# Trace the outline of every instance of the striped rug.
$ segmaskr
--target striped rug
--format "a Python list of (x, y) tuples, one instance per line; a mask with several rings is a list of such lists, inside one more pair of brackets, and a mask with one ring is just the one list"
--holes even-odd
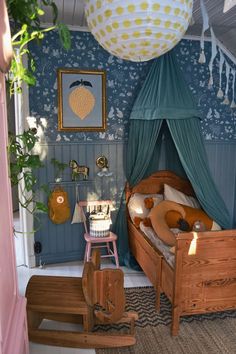
[[(127, 310), (134, 310), (138, 312), (140, 318), (136, 322), (136, 333), (137, 343), (131, 347), (126, 347), (106, 349), (96, 349), (97, 354), (150, 354), (154, 353), (165, 354), (236, 354), (236, 311), (227, 311), (201, 315), (187, 316), (181, 317), (179, 335), (173, 338), (170, 333), (171, 315), (171, 305), (168, 299), (162, 293), (161, 298), (161, 311), (159, 314), (155, 309), (155, 293), (153, 287), (139, 287), (137, 288), (126, 288), (126, 296)], [(124, 326), (107, 326), (104, 331), (117, 330), (125, 330)], [(101, 330), (98, 326), (96, 329)]]

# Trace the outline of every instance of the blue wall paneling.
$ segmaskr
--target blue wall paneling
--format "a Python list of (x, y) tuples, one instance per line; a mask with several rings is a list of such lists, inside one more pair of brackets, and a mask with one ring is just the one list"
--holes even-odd
[(219, 191), (225, 202), (228, 208), (231, 218), (232, 222), (232, 226), (236, 227), (236, 218), (235, 201), (236, 183), (235, 179), (236, 173), (236, 142), (227, 143), (225, 142), (211, 142), (205, 141), (206, 150), (211, 171)]
[[(101, 197), (114, 199), (118, 206), (125, 181), (123, 168), (124, 152), (128, 135), (129, 115), (136, 97), (149, 69), (152, 62), (140, 63), (133, 63), (116, 58), (103, 50), (89, 32), (72, 32), (72, 48), (68, 53), (61, 48), (55, 33), (48, 33), (41, 46), (32, 44), (30, 48), (36, 62), (36, 72), (37, 84), (29, 90), (30, 115), (36, 120), (36, 124), (42, 127), (44, 133), (39, 146), (43, 152), (45, 167), (38, 174), (40, 184), (48, 183), (52, 189), (54, 178), (54, 170), (50, 161), (53, 156), (62, 162), (68, 163), (70, 159), (75, 159), (80, 164), (88, 165), (90, 169), (89, 182), (82, 182), (79, 186), (81, 198)], [(228, 106), (222, 105), (222, 101), (216, 98), (219, 79), (218, 70), (213, 69), (214, 87), (209, 90), (208, 85), (209, 76), (208, 63), (210, 59), (210, 43), (205, 43), (207, 61), (206, 65), (200, 65), (198, 61), (200, 46), (198, 41), (182, 40), (174, 49), (179, 64), (195, 98), (202, 116), (201, 126), (211, 169), (217, 185), (224, 199), (236, 227), (236, 209), (235, 205), (236, 189), (235, 180), (236, 170), (236, 112)], [(57, 69), (62, 67), (106, 70), (107, 112), (107, 130), (103, 132), (65, 132), (57, 130), (57, 81), (56, 77)], [(42, 228), (35, 234), (35, 240), (42, 242), (42, 248), (41, 261), (46, 263), (59, 262), (82, 259), (85, 245), (82, 235), (83, 231), (82, 225), (78, 224), (71, 225), (69, 221), (62, 225), (54, 225), (46, 215), (39, 215), (42, 219)], [(97, 177), (96, 158), (102, 154), (107, 156), (113, 176), (107, 179)], [(68, 192), (71, 205), (71, 212), (73, 212), (75, 201), (75, 183), (71, 183), (71, 172), (68, 167), (63, 174), (63, 180), (68, 182), (62, 185)], [(229, 90), (229, 99), (232, 99), (232, 90)], [(160, 163), (160, 167), (164, 166), (164, 158)], [(226, 83), (223, 75), (222, 88)], [(219, 58), (215, 59), (217, 68)], [(43, 119), (47, 124), (43, 125)]]
[[(71, 158), (81, 161), (80, 164), (84, 164), (90, 168), (90, 172), (88, 181), (80, 180), (76, 182), (71, 182), (71, 170), (68, 166), (63, 173), (62, 181), (60, 184), (68, 194), (71, 208), (71, 220), (73, 214), (76, 201), (76, 186), (78, 186), (80, 200), (87, 199), (110, 199), (114, 200), (114, 206), (119, 205), (120, 200), (125, 182), (123, 167), (123, 152), (124, 148), (123, 143), (119, 142), (107, 144), (97, 142), (95, 143), (67, 143), (55, 144), (51, 143), (47, 145), (48, 153), (44, 164), (44, 168), (40, 169), (38, 176), (41, 184), (48, 184), (51, 191), (57, 185), (54, 181), (54, 167), (49, 160), (53, 157), (67, 164)], [(83, 259), (85, 244), (83, 237), (84, 228), (82, 223), (71, 224), (70, 220), (63, 224), (57, 225), (52, 223), (49, 219), (47, 215), (40, 214), (41, 226), (35, 235), (35, 241), (39, 241), (42, 245), (42, 253), (36, 256), (37, 262), (48, 263)], [(104, 155), (108, 158), (109, 164), (109, 169), (113, 174), (109, 177), (101, 177), (97, 176), (98, 169), (95, 163), (96, 159), (99, 155)], [(113, 216), (113, 221), (117, 212), (114, 211)], [(47, 203), (45, 196), (41, 199)]]

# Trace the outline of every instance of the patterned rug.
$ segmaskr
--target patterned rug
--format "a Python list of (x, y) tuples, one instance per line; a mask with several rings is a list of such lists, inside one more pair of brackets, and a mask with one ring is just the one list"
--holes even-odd
[[(137, 288), (126, 288), (126, 298), (127, 310), (134, 310), (138, 312), (140, 318), (136, 322), (136, 336), (137, 342), (134, 346), (108, 349), (97, 349), (95, 353), (100, 354), (152, 354), (157, 353), (162, 354), (236, 354), (236, 311), (227, 311), (201, 315), (187, 316), (181, 317), (179, 335), (173, 338), (170, 333), (171, 315), (171, 304), (164, 294), (161, 295), (161, 310), (159, 314), (155, 309), (155, 293), (153, 287), (139, 287)], [(106, 326), (105, 331), (118, 330), (123, 331), (127, 330), (123, 324), (118, 326)], [(99, 326), (95, 330), (102, 330)]]

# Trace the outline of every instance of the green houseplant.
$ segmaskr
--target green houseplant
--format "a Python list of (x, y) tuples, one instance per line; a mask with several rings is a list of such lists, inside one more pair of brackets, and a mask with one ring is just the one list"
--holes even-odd
[(61, 182), (62, 176), (62, 174), (66, 167), (68, 167), (68, 164), (61, 162), (55, 158), (53, 158), (52, 157), (51, 162), (53, 165), (55, 169), (55, 182)]
[[(36, 133), (37, 133), (36, 129), (29, 129), (28, 131), (24, 131), (22, 134), (9, 136), (9, 144), (8, 149), (10, 165), (10, 178), (13, 185), (19, 185), (21, 189), (21, 198), (19, 198), (19, 202), (22, 207), (26, 208), (29, 212), (33, 213), (37, 210), (38, 211), (47, 212), (47, 208), (45, 204), (37, 200), (37, 194), (40, 188), (43, 192), (48, 192), (45, 186), (37, 187), (37, 179), (35, 175), (35, 171), (43, 166), (38, 155), (33, 154), (32, 151), (37, 141)], [(24, 181), (24, 184), (19, 182)]]
[[(35, 62), (28, 45), (32, 41), (39, 43), (43, 40), (46, 32), (54, 30), (58, 31), (60, 40), (62, 45), (65, 50), (69, 49), (71, 44), (70, 33), (67, 27), (58, 21), (58, 10), (54, 1), (50, 0), (6, 0), (11, 27), (12, 39), (13, 57), (8, 77), (9, 91), (10, 97), (15, 91), (21, 92), (23, 82), (29, 85), (35, 85), (36, 81), (34, 74), (35, 70)], [(38, 200), (39, 191), (43, 190), (48, 194), (48, 188), (44, 186), (38, 186), (36, 171), (43, 166), (38, 155), (34, 155), (34, 148), (37, 141), (37, 129), (29, 129), (21, 134), (9, 136), (9, 144), (8, 148), (9, 158), (9, 172), (12, 184), (21, 186), (21, 195), (20, 204), (30, 212), (35, 214), (37, 212), (47, 212), (47, 206)], [(41, 4), (52, 9), (53, 13), (53, 25), (47, 28), (41, 28), (40, 18), (44, 13), (41, 7)]]
[[(19, 92), (22, 88), (22, 82), (24, 82), (28, 85), (35, 85), (36, 81), (34, 74), (35, 68), (35, 62), (27, 45), (32, 41), (36, 41), (39, 43), (43, 40), (45, 33), (54, 30), (58, 31), (61, 43), (64, 49), (68, 50), (71, 45), (70, 33), (67, 27), (62, 23), (58, 21), (58, 10), (54, 1), (50, 0), (42, 0), (41, 2), (37, 0), (7, 0), (8, 12), (11, 26), (12, 40), (12, 44), (14, 56), (12, 60), (9, 75), (9, 85), (10, 94), (13, 94), (15, 89)], [(53, 12), (53, 25), (47, 28), (41, 28), (40, 15), (41, 17), (44, 13), (41, 7), (41, 3), (46, 7), (50, 7)], [(26, 56), (28, 58), (27, 62), (23, 61)]]

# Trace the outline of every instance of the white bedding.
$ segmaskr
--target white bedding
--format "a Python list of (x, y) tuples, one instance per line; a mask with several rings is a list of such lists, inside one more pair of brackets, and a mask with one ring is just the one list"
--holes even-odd
[[(175, 255), (170, 251), (171, 247), (171, 246), (166, 245), (161, 239), (159, 239), (152, 227), (150, 227), (144, 226), (143, 222), (141, 222), (140, 225), (140, 229), (147, 237), (157, 249), (161, 252), (168, 263), (171, 267), (174, 267), (175, 261)], [(176, 233), (180, 231), (177, 229), (171, 229), (172, 231)]]

